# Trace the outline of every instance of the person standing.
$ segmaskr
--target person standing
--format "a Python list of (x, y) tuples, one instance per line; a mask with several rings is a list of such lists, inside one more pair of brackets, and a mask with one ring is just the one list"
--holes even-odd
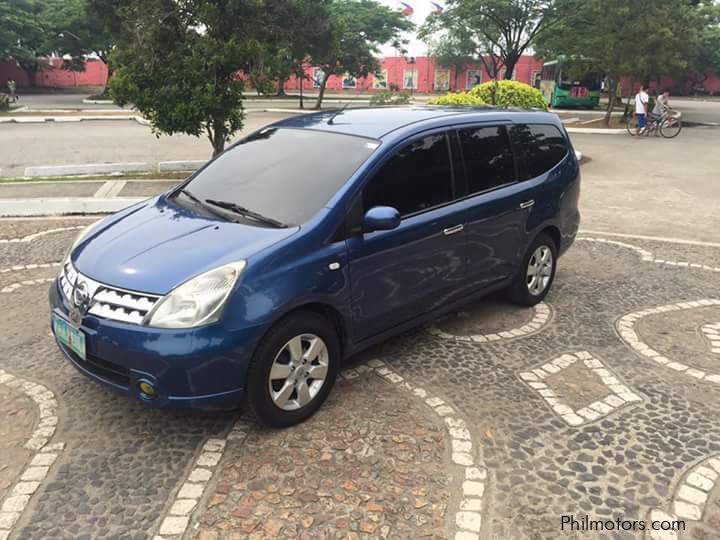
[(13, 102), (13, 103), (17, 100), (16, 93), (16, 83), (13, 79), (9, 78), (8, 78), (7, 82), (7, 86), (9, 93), (11, 102)]
[(635, 97), (635, 112), (637, 120), (636, 134), (639, 135), (646, 127), (648, 111), (649, 96), (646, 91), (645, 85), (641, 85), (639, 90)]

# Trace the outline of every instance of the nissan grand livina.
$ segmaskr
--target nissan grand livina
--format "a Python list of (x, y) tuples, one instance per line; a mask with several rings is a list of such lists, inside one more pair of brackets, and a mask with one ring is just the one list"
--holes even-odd
[(568, 136), (556, 115), (535, 111), (484, 108), (400, 107), (327, 112), (293, 117), (265, 127), (234, 144), (176, 188), (90, 225), (74, 242), (50, 291), (51, 325), (59, 347), (74, 366), (92, 379), (158, 407), (233, 408), (245, 404), (266, 424), (286, 427), (308, 418), (326, 399), (344, 360), (360, 350), (490, 292), (505, 288), (511, 301), (527, 307), (542, 301), (552, 284), (558, 260), (573, 242), (579, 225), (580, 170)]

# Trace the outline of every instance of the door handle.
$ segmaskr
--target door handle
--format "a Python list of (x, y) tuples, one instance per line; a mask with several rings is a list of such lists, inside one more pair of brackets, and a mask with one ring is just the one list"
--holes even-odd
[(519, 204), (520, 209), (524, 209), (532, 207), (535, 203), (536, 202), (532, 199), (520, 203), (520, 206)]
[(443, 232), (444, 235), (447, 236), (461, 232), (464, 228), (465, 227), (461, 224), (448, 228), (444, 229)]

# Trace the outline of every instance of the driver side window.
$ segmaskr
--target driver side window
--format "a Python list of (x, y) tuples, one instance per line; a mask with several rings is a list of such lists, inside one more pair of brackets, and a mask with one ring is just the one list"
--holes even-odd
[(400, 150), (386, 162), (365, 187), (363, 193), (363, 206), (364, 212), (375, 206), (388, 206), (396, 208), (403, 217), (449, 202), (453, 199), (452, 177), (447, 139), (445, 134), (434, 134), (414, 141)]

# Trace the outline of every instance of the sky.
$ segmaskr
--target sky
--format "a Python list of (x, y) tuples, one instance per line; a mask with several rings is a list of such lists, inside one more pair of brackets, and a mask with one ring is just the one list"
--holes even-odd
[[(414, 8), (414, 13), (409, 17), (415, 24), (417, 28), (422, 24), (427, 16), (435, 9), (430, 0), (403, 0)], [(409, 44), (405, 47), (408, 51), (408, 56), (427, 56), (427, 45), (416, 39), (415, 32), (403, 36), (409, 40)], [(403, 6), (399, 0), (378, 0), (382, 3), (394, 9), (400, 10)], [(383, 56), (398, 56), (397, 51), (390, 46), (385, 46), (381, 48)], [(445, 0), (434, 0), (442, 6), (445, 6)]]

